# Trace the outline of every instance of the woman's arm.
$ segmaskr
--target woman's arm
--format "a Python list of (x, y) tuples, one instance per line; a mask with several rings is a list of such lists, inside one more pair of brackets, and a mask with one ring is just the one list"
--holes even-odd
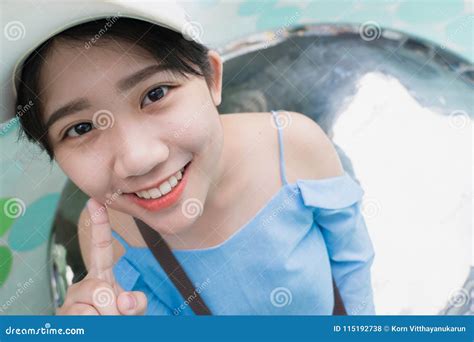
[[(290, 184), (297, 179), (323, 180), (328, 178), (339, 177), (337, 181), (332, 182), (330, 187), (324, 186), (324, 193), (316, 193), (314, 207), (314, 221), (320, 229), (325, 240), (330, 260), (333, 276), (340, 291), (348, 315), (375, 314), (373, 300), (370, 269), (374, 258), (374, 251), (361, 210), (361, 200), (363, 191), (355, 181), (347, 175), (343, 176), (345, 172), (334, 145), (317, 123), (300, 113), (290, 112), (291, 118), (291, 124), (283, 131), (285, 142), (285, 159), (287, 163), (287, 171)], [(318, 192), (318, 186), (312, 190)]]

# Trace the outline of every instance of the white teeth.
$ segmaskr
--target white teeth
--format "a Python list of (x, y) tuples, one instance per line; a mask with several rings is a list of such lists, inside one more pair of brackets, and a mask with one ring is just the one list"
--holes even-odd
[(147, 199), (151, 199), (151, 198), (155, 199), (160, 197), (170, 192), (172, 188), (176, 186), (182, 178), (184, 169), (183, 167), (181, 170), (175, 173), (175, 174), (159, 185), (159, 188), (153, 188), (134, 193), (139, 197)]
[(162, 196), (162, 193), (156, 188), (155, 188), (148, 190), (148, 191), (152, 198), (158, 198)]
[(171, 185), (168, 181), (164, 181), (159, 187), (161, 193), (164, 195), (171, 191)]
[(147, 199), (151, 198), (150, 197), (150, 193), (149, 195), (148, 191), (145, 190), (140, 192), (141, 196)]
[(173, 187), (176, 185), (177, 185), (178, 181), (176, 177), (175, 176), (171, 176), (168, 180), (172, 188)]

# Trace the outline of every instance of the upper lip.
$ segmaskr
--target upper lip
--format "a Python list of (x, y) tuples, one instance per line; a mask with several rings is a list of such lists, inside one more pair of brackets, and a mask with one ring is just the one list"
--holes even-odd
[(153, 188), (158, 188), (159, 185), (166, 180), (188, 165), (189, 162), (187, 163), (176, 171), (175, 171), (162, 179), (159, 181), (155, 182), (152, 184), (151, 185), (142, 187), (140, 190), (137, 190), (130, 193), (134, 193), (139, 192)]

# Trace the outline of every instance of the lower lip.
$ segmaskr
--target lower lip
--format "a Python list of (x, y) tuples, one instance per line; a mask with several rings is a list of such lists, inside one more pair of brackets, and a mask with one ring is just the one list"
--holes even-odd
[(187, 182), (188, 176), (188, 172), (189, 163), (184, 170), (183, 178), (180, 181), (176, 186), (172, 188), (170, 192), (156, 199), (146, 199), (140, 198), (134, 194), (126, 194), (133, 202), (149, 211), (158, 211), (169, 207), (174, 205), (180, 198), (183, 192)]

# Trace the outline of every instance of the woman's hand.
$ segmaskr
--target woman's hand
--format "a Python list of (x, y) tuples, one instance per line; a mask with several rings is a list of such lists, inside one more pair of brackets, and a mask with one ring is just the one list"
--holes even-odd
[(90, 264), (87, 276), (81, 281), (70, 286), (68, 289), (64, 303), (57, 311), (57, 315), (142, 315), (146, 312), (147, 304), (147, 299), (144, 293), (139, 291), (134, 291), (128, 292), (124, 291), (116, 281), (113, 273), (114, 259), (112, 243), (112, 231), (107, 211), (105, 207), (95, 200), (91, 198), (87, 203), (87, 207), (90, 215), (91, 223)]

